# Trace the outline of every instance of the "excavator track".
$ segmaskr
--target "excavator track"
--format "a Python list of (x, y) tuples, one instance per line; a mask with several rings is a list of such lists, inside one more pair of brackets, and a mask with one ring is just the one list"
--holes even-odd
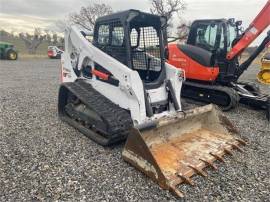
[(91, 85), (83, 80), (77, 80), (76, 82), (70, 83), (63, 83), (60, 88), (59, 93), (59, 100), (58, 109), (60, 118), (64, 121), (68, 123), (77, 129), (85, 135), (96, 142), (101, 145), (106, 146), (113, 144), (126, 139), (130, 129), (133, 125), (133, 123), (129, 112), (121, 108), (117, 105), (112, 102), (95, 90)]
[(223, 111), (227, 111), (234, 108), (238, 105), (240, 98), (237, 92), (233, 89), (225, 86), (207, 85), (196, 83), (190, 81), (186, 81), (183, 86), (182, 92), (182, 96), (188, 98), (200, 101), (202, 102), (211, 103), (218, 105)]

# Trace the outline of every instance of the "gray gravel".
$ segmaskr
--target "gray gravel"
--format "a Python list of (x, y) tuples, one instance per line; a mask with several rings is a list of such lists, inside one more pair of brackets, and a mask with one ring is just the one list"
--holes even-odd
[[(0, 61), (0, 201), (60, 200), (64, 201), (87, 200), (85, 201), (110, 200), (130, 201), (147, 200), (159, 201), (170, 200), (177, 200), (168, 192), (161, 189), (149, 179), (122, 160), (121, 155), (122, 145), (111, 148), (102, 148), (66, 124), (59, 121), (56, 110), (59, 73), (59, 60), (23, 60), (14, 62)], [(240, 131), (242, 137), (251, 143), (245, 149), (245, 153), (236, 152), (234, 158), (226, 158), (226, 165), (218, 162), (219, 171), (209, 170), (209, 177), (205, 179), (198, 176), (194, 178), (197, 186), (193, 187), (183, 185), (180, 189), (186, 193), (185, 201), (269, 201), (270, 187), (270, 157), (269, 146), (270, 126), (265, 119), (262, 111), (257, 112), (240, 106), (240, 107), (226, 114), (234, 123)], [(251, 75), (249, 79), (254, 80), (255, 75)], [(264, 90), (270, 90), (265, 86)]]

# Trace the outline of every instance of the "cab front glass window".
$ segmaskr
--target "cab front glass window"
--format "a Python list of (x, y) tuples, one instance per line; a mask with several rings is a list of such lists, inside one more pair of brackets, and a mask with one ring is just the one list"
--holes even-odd
[(232, 47), (232, 44), (235, 39), (236, 39), (237, 35), (236, 27), (231, 25), (229, 25), (228, 28), (228, 45), (229, 51)]
[(101, 25), (98, 30), (98, 44), (103, 45), (108, 45), (109, 43), (109, 25)]
[(124, 28), (121, 26), (115, 26), (114, 28), (113, 26), (112, 35), (112, 45), (115, 46), (123, 46), (124, 40)]
[(225, 37), (224, 33), (225, 33), (224, 29), (226, 28), (222, 27), (221, 31), (220, 44), (219, 48), (222, 49), (224, 49), (225, 45)]
[(216, 40), (217, 36), (217, 31), (218, 27), (215, 23), (215, 25), (210, 24), (207, 28), (205, 35), (206, 38), (210, 46), (213, 48), (215, 47)]
[(195, 45), (207, 50), (211, 50), (210, 51), (215, 49), (216, 43), (217, 38), (218, 26), (217, 24), (202, 24), (197, 28), (196, 39)]

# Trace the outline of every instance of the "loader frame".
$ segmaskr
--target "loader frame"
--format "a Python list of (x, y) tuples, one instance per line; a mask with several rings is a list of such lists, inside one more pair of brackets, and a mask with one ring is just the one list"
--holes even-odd
[[(62, 82), (73, 82), (80, 78), (92, 78), (87, 80), (97, 91), (122, 108), (127, 109), (130, 113), (135, 125), (139, 125), (157, 118), (161, 116), (168, 115), (182, 110), (180, 97), (182, 82), (185, 80), (183, 71), (165, 63), (163, 37), (162, 27), (166, 25), (166, 20), (157, 16), (140, 12), (136, 10), (127, 11), (98, 19), (95, 28), (93, 44), (86, 39), (87, 34), (76, 26), (72, 26), (66, 30), (65, 37), (66, 35), (65, 44), (66, 50), (62, 56)], [(112, 22), (120, 22), (124, 29), (124, 45), (126, 52), (128, 58), (133, 57), (131, 50), (132, 49), (131, 42), (127, 36), (130, 36), (130, 30), (131, 26), (143, 27), (152, 25), (155, 20), (154, 26), (157, 31), (158, 43), (157, 45), (160, 52), (160, 59), (148, 55), (148, 57), (153, 57), (155, 62), (159, 60), (160, 67), (160, 71), (155, 79), (149, 82), (142, 80), (142, 75), (140, 75), (138, 69), (134, 68), (133, 60), (128, 59), (128, 64), (122, 61), (111, 53), (108, 49), (113, 47), (109, 44), (104, 44), (104, 46), (98, 42), (100, 34), (98, 31), (100, 26), (108, 24), (111, 30)], [(160, 113), (161, 110), (164, 110), (163, 106), (168, 106), (167, 100), (169, 95), (171, 102), (168, 112)], [(151, 19), (141, 26), (140, 26), (142, 19)], [(91, 72), (91, 74), (84, 75), (84, 72)], [(110, 44), (113, 38), (109, 38)]]

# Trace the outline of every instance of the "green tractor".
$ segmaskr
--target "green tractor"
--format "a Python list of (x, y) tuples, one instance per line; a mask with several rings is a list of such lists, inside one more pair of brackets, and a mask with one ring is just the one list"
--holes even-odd
[(0, 41), (0, 59), (15, 60), (17, 60), (18, 56), (18, 54), (16, 50), (14, 49), (14, 45), (10, 43)]

